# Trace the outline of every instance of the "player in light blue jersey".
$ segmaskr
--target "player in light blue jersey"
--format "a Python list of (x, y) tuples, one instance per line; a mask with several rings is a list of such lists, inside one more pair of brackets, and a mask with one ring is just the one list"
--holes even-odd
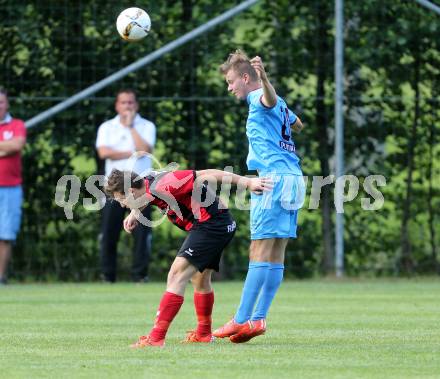
[(249, 106), (249, 113), (246, 126), (246, 132), (249, 142), (249, 151), (247, 159), (248, 170), (258, 170), (259, 176), (270, 177), (274, 183), (273, 191), (260, 196), (251, 196), (251, 211), (250, 220), (251, 238), (249, 267), (243, 290), (240, 304), (232, 320), (213, 332), (214, 336), (221, 338), (228, 337), (235, 343), (245, 342), (254, 337), (266, 333), (266, 317), (273, 299), (283, 279), (285, 250), (289, 238), (296, 238), (297, 220), (298, 210), (304, 201), (305, 189), (303, 178), (291, 131), (300, 132), (303, 128), (302, 122), (287, 106), (284, 100), (277, 95), (267, 76), (261, 58), (257, 56), (250, 60), (242, 51), (236, 50), (220, 68), (220, 72), (224, 75), (229, 91), (239, 99), (246, 100)]

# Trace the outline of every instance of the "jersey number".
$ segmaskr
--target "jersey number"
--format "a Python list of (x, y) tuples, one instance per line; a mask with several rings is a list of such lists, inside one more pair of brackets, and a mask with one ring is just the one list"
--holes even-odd
[(287, 141), (290, 141), (290, 135), (291, 131), (290, 126), (288, 109), (287, 107), (283, 109), (281, 106), (280, 109), (282, 114), (283, 120), (281, 135), (282, 133), (282, 138)]

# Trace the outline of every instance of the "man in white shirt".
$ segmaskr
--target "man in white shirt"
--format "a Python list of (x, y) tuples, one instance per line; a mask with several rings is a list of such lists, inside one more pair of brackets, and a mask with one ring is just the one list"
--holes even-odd
[[(146, 155), (136, 159), (136, 170), (133, 170), (133, 159), (129, 159), (137, 152), (143, 152), (152, 153), (156, 138), (156, 129), (153, 123), (141, 117), (138, 113), (138, 104), (135, 91), (129, 89), (123, 89), (118, 92), (115, 103), (116, 117), (105, 122), (99, 127), (96, 142), (96, 147), (99, 157), (105, 160), (105, 174), (107, 178), (113, 169), (135, 171), (140, 175), (151, 167), (151, 160)], [(117, 269), (117, 246), (125, 215), (125, 209), (120, 206), (118, 202), (107, 201), (103, 209), (102, 219), (101, 262), (103, 280), (110, 282), (115, 282)], [(151, 240), (151, 229), (141, 224), (134, 231), (135, 244), (133, 253), (132, 278), (135, 282), (145, 281), (147, 277)], [(149, 209), (144, 213), (148, 216)]]

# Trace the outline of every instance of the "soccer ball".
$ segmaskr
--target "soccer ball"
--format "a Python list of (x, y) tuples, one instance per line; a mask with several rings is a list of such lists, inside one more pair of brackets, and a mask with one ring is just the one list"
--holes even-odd
[(139, 8), (133, 7), (132, 8), (128, 8), (122, 11), (119, 15), (116, 22), (116, 27), (118, 32), (122, 38), (128, 41), (135, 41), (139, 40), (143, 38), (147, 35), (150, 30), (151, 26), (151, 21), (149, 15), (143, 10)]

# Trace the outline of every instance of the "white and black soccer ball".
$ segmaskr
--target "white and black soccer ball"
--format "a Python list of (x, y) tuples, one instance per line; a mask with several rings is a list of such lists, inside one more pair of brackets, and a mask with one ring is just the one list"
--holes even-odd
[(118, 32), (123, 39), (129, 41), (137, 41), (147, 36), (151, 28), (151, 21), (149, 16), (147, 12), (142, 9), (136, 7), (132, 7), (124, 10), (120, 13), (116, 21), (116, 27)]

